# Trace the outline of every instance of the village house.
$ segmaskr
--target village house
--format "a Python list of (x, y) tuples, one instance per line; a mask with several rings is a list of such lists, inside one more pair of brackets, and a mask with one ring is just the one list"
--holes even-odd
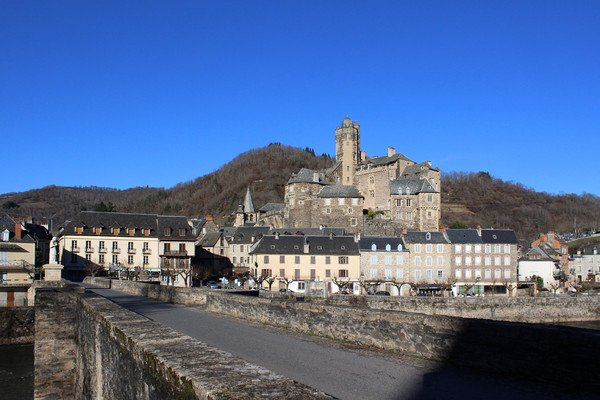
[(586, 245), (581, 248), (573, 258), (570, 263), (569, 269), (573, 278), (577, 284), (581, 284), (584, 282), (593, 282), (600, 283), (600, 244), (596, 243)]
[(74, 218), (66, 222), (59, 232), (60, 262), (66, 268), (62, 271), (66, 279), (81, 280), (85, 275), (102, 268), (124, 277), (136, 277), (142, 279), (160, 279), (163, 283), (186, 287), (191, 281), (191, 259), (195, 253), (193, 231), (186, 217), (145, 214), (102, 212), (83, 211)]
[(360, 274), (365, 290), (371, 290), (372, 293), (379, 291), (387, 292), (394, 296), (408, 296), (410, 289), (410, 253), (404, 242), (403, 237), (375, 236), (361, 236), (359, 243), (361, 270)]
[(524, 255), (518, 262), (518, 278), (519, 284), (524, 284), (537, 285), (537, 277), (543, 278), (543, 287), (549, 290), (559, 289), (560, 283), (560, 278), (562, 274), (560, 267), (560, 261), (556, 259), (556, 254), (555, 250), (542, 245), (537, 245), (527, 251)]

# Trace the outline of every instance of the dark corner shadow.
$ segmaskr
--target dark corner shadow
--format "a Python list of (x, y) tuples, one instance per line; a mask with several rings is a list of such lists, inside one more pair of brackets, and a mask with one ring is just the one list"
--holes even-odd
[(579, 399), (597, 399), (600, 392), (600, 331), (588, 329), (558, 326), (468, 319), (460, 335), (453, 338), (454, 344), (444, 361), (435, 371), (424, 375), (421, 387), (411, 393), (400, 395), (397, 399), (495, 399)]

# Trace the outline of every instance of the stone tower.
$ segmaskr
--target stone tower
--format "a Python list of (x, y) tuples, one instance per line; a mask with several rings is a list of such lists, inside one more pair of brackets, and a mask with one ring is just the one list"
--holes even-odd
[(336, 161), (342, 163), (342, 182), (339, 184), (346, 185), (355, 185), (355, 169), (359, 162), (361, 162), (360, 141), (360, 127), (358, 123), (353, 121), (347, 116), (342, 122), (341, 126), (336, 127), (335, 133), (336, 145)]

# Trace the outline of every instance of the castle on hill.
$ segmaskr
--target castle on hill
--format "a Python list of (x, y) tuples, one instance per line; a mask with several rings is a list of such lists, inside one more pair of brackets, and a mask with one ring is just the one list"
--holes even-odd
[(386, 156), (370, 158), (360, 147), (360, 125), (347, 117), (335, 128), (336, 162), (331, 168), (319, 171), (303, 169), (291, 176), (285, 187), (284, 204), (269, 204), (255, 212), (248, 189), (244, 204), (239, 206), (236, 215), (236, 225), (272, 225), (276, 227), (344, 227), (348, 231), (376, 232), (384, 229), (432, 231), (438, 230), (441, 216), (441, 192), (440, 170), (427, 161), (418, 164), (389, 146)]

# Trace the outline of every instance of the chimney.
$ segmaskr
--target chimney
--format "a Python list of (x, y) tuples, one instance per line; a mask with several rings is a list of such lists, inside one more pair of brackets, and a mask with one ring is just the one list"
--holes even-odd
[(304, 238), (304, 245), (303, 252), (306, 254), (308, 254), (310, 250), (310, 245), (307, 243), (306, 238), (305, 236)]
[(359, 242), (361, 237), (361, 233), (360, 230), (357, 230), (354, 235), (354, 239), (355, 243), (358, 243)]
[(548, 237), (547, 241), (551, 248), (555, 248), (554, 243), (555, 239), (555, 235), (554, 232), (548, 232)]
[(332, 232), (331, 231), (329, 235), (330, 239), (331, 240), (332, 240), (334, 236), (334, 233)]
[(441, 226), (440, 228), (440, 232), (446, 232), (446, 228), (447, 229), (445, 226)]
[(403, 235), (407, 234), (407, 230), (405, 226), (402, 226), (402, 235)]
[(269, 225), (269, 230), (273, 231), (272, 230), (274, 229), (274, 225), (272, 224)]
[(482, 233), (481, 232), (481, 226), (478, 225), (477, 228), (477, 232), (480, 237)]
[(395, 153), (395, 148), (391, 147), (388, 147), (388, 157), (390, 157), (394, 155), (395, 155), (396, 151)]
[(253, 234), (251, 237), (251, 241), (253, 244), (255, 240), (255, 236)]
[(16, 223), (15, 224), (15, 238), (16, 240), (20, 240), (22, 235), (22, 227), (20, 223), (18, 222)]
[(206, 221), (213, 221), (213, 216), (211, 214), (207, 214), (206, 217)]
[(274, 234), (276, 240), (280, 239), (279, 238), (279, 232), (276, 231)]

